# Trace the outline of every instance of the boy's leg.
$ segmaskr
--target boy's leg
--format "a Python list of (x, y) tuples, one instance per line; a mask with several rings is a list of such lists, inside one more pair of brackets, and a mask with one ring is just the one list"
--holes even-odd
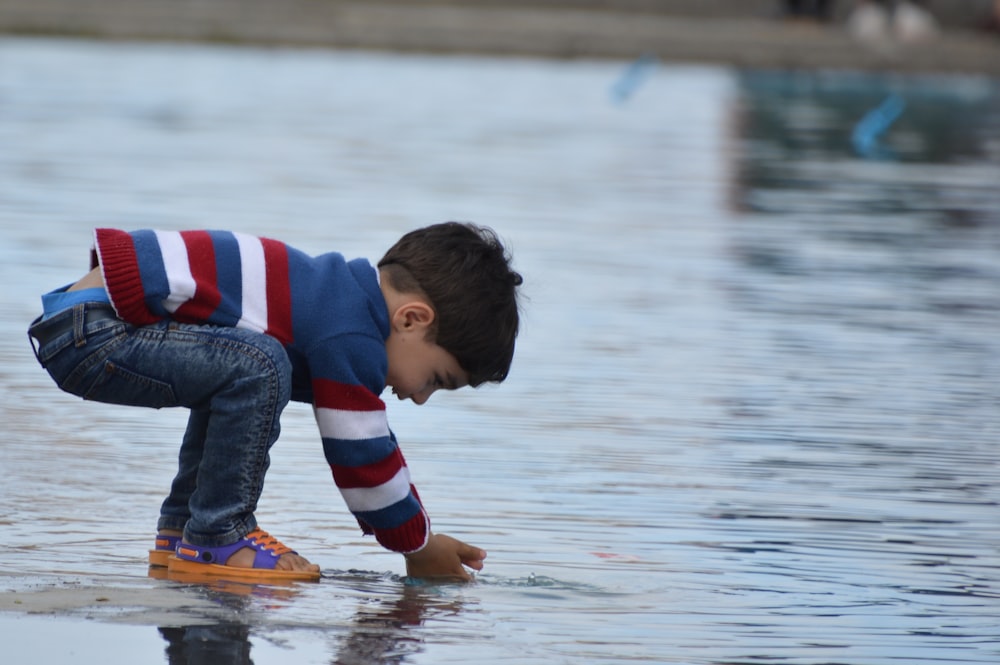
[(191, 409), (186, 429), (178, 456), (178, 471), (172, 483), (170, 493), (163, 502), (157, 527), (160, 532), (182, 532), (191, 516), (189, 504), (190, 499), (197, 485), (197, 474), (202, 457), (209, 419), (210, 411), (206, 409)]
[(191, 518), (185, 527), (185, 539), (193, 544), (212, 547), (230, 544), (244, 537), (257, 526), (254, 514), (269, 464), (269, 450), (280, 434), (280, 415), (291, 396), (291, 364), (281, 344), (271, 337), (250, 333), (241, 339), (226, 335), (228, 363), (238, 367), (226, 383), (213, 392), (205, 407), (208, 413), (203, 440), (203, 447), (194, 490), (189, 499)]
[(277, 340), (262, 334), (235, 328), (178, 324), (158, 325), (137, 330), (105, 359), (105, 371), (100, 382), (89, 389), (87, 398), (115, 402), (134, 392), (135, 375), (142, 374), (139, 383), (154, 381), (169, 385), (177, 405), (193, 410), (179, 457), (178, 474), (170, 502), (177, 518), (184, 515), (183, 497), (189, 494), (186, 505), (191, 517), (185, 522), (185, 539), (194, 544), (211, 547), (229, 544), (241, 539), (256, 527), (254, 514), (269, 461), (268, 452), (280, 433), (279, 418), (290, 396), (291, 368), (286, 352)]
[[(254, 513), (269, 461), (268, 450), (279, 434), (279, 417), (291, 394), (291, 365), (282, 345), (270, 336), (235, 328), (191, 325), (163, 322), (139, 329), (114, 319), (91, 317), (88, 311), (107, 306), (87, 306), (88, 316), (74, 310), (31, 329), (32, 336), (41, 342), (36, 355), (63, 390), (91, 400), (128, 405), (159, 407), (178, 406), (209, 412), (195, 489), (189, 501), (192, 516), (184, 530), (192, 545), (213, 546), (230, 544), (244, 538), (255, 526)], [(64, 332), (59, 320), (72, 325)], [(185, 456), (185, 473), (191, 461)]]
[[(188, 505), (190, 516), (183, 531), (184, 542), (208, 548), (229, 545), (244, 538), (257, 527), (255, 512), (269, 464), (269, 450), (280, 434), (280, 416), (291, 395), (292, 367), (283, 345), (272, 337), (247, 331), (199, 326), (172, 327), (172, 338), (193, 337), (186, 342), (194, 344), (180, 361), (187, 364), (215, 364), (217, 372), (223, 373), (218, 355), (231, 374), (208, 398), (193, 399), (186, 403), (192, 410), (172, 494), (175, 501), (192, 488), (190, 477), (192, 463), (200, 443), (201, 455)], [(319, 572), (319, 568), (293, 552), (281, 555), (276, 564), (277, 569)], [(235, 552), (225, 563), (242, 567), (254, 567), (256, 550), (244, 548)], [(202, 358), (208, 346), (220, 347), (209, 358)]]

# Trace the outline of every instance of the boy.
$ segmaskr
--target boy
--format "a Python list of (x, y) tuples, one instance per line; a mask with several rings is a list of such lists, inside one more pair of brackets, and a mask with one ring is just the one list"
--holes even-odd
[(282, 412), (289, 399), (311, 402), (335, 482), (362, 529), (388, 549), (404, 554), (408, 576), (471, 578), (462, 565), (481, 571), (486, 552), (442, 534), (434, 534), (387, 422), (380, 394), (387, 385), (400, 398), (422, 404), (436, 391), (503, 381), (509, 372), (519, 320), (516, 288), (523, 282), (493, 231), (469, 224), (450, 222), (411, 231), (391, 247), (375, 268), (365, 259), (346, 260), (337, 252), (311, 257), (279, 241), (220, 231), (185, 232), (96, 230), (91, 272), (75, 283), (42, 296), (44, 313), (29, 328), (37, 358), (62, 390), (90, 400), (146, 407), (184, 406), (191, 410), (175, 478), (161, 511), (151, 565), (166, 565), (170, 571), (249, 579), (319, 579), (320, 569), (258, 528), (254, 515)]

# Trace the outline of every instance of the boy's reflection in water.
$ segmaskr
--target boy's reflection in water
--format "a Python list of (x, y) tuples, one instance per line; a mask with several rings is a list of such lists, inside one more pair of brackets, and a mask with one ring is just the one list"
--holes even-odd
[[(334, 653), (330, 665), (401, 664), (409, 657), (421, 650), (422, 637), (411, 629), (421, 625), (430, 616), (459, 613), (462, 603), (454, 600), (445, 601), (418, 587), (403, 585), (395, 598), (387, 598), (376, 604), (361, 603), (350, 626), (331, 627)], [(216, 624), (158, 628), (167, 643), (166, 653), (168, 665), (252, 665), (250, 637), (252, 626), (237, 622), (224, 622)], [(249, 611), (251, 603), (259, 602), (245, 593), (207, 589), (210, 599), (240, 613)], [(257, 587), (269, 597), (275, 589)]]
[(166, 652), (168, 665), (253, 665), (250, 656), (249, 626), (237, 624), (221, 624), (209, 626), (199, 625), (180, 627), (160, 627), (159, 631), (168, 643)]
[(446, 601), (427, 592), (419, 587), (403, 586), (396, 599), (387, 599), (376, 605), (362, 605), (358, 608), (349, 632), (342, 640), (338, 640), (337, 650), (331, 661), (331, 665), (349, 665), (380, 664), (399, 665), (405, 662), (409, 656), (420, 652), (423, 641), (422, 634), (412, 629), (422, 625), (426, 619), (444, 614), (454, 615), (460, 612), (462, 604), (456, 600)]

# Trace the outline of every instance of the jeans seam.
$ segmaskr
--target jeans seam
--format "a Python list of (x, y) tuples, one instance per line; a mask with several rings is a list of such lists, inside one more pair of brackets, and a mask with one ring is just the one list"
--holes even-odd
[[(254, 448), (258, 453), (254, 458), (253, 489), (253, 506), (245, 505), (246, 512), (251, 513), (256, 509), (256, 504), (263, 489), (264, 477), (268, 468), (266, 462), (273, 442), (269, 444), (264, 429), (260, 428), (260, 435), (263, 439), (258, 441)], [(270, 432), (274, 430), (276, 416), (274, 406), (278, 398), (278, 388), (276, 378), (279, 369), (269, 354), (263, 353), (258, 349), (251, 347), (253, 354), (261, 356), (257, 361), (267, 365), (268, 375), (267, 404), (270, 405), (266, 421), (268, 425), (266, 431)]]

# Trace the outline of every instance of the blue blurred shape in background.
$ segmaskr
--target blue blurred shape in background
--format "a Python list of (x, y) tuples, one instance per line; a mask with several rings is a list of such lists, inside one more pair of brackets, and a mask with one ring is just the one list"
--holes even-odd
[(617, 104), (621, 104), (628, 100), (634, 93), (650, 76), (658, 63), (658, 59), (653, 54), (644, 54), (629, 65), (611, 87), (610, 94), (613, 101)]
[(870, 111), (860, 120), (854, 128), (852, 135), (852, 141), (855, 151), (861, 156), (868, 158), (876, 157), (885, 153), (879, 150), (879, 141), (881, 137), (902, 114), (906, 105), (905, 101), (897, 94), (890, 94), (881, 104)]

